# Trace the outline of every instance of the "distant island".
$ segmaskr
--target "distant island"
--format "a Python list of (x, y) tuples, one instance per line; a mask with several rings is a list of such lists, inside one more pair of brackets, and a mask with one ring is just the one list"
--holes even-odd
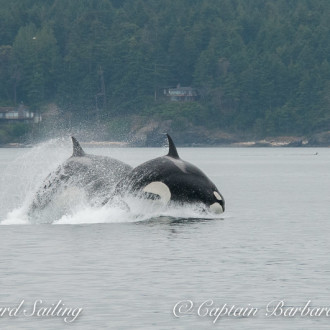
[(286, 137), (287, 145), (329, 145), (328, 134), (330, 127), (330, 0), (275, 1), (271, 0), (222, 0), (214, 1), (204, 0), (132, 1), (128, 0), (74, 1), (3, 0), (0, 10), (0, 109), (16, 108), (22, 103), (42, 121), (17, 120), (6, 117), (6, 111), (0, 112), (0, 144), (35, 142), (51, 133), (81, 128), (96, 129), (94, 138), (99, 141), (126, 141), (138, 145), (159, 144), (158, 134), (166, 129), (178, 134), (179, 143), (183, 145), (216, 145), (237, 143), (263, 145), (283, 145)]

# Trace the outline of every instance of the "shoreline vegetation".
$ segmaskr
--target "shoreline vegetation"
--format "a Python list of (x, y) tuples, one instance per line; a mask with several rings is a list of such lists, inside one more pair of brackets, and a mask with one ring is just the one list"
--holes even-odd
[(159, 147), (164, 145), (165, 138), (164, 134), (169, 133), (175, 140), (177, 145), (181, 147), (303, 147), (330, 147), (330, 130), (308, 135), (293, 135), (265, 136), (239, 131), (227, 131), (194, 122), (185, 118), (178, 120), (159, 117), (135, 116), (118, 117), (102, 122), (94, 122), (76, 123), (63, 120), (59, 111), (55, 116), (49, 116), (46, 112), (43, 122), (36, 124), (8, 122), (8, 123), (0, 122), (0, 148), (21, 148), (32, 147), (37, 144), (54, 138), (65, 139), (75, 135), (84, 146), (93, 148), (114, 147)]
[[(17, 143), (31, 144), (71, 132), (78, 126), (89, 133), (80, 135), (87, 141), (123, 141), (135, 146), (157, 146), (163, 143), (161, 133), (168, 132), (173, 135), (179, 145), (221, 145), (236, 144), (246, 146), (322, 145), (329, 146), (330, 114), (330, 19), (330, 1), (244, 0), (200, 0), (136, 1), (122, 0), (78, 1), (12, 0), (1, 2), (0, 15), (0, 144)], [(21, 123), (11, 127), (4, 124), (6, 112), (10, 106), (16, 108), (21, 103), (43, 119), (40, 125)], [(290, 137), (302, 137), (292, 141)]]
[(194, 121), (184, 117), (173, 119), (169, 116), (139, 116), (135, 115), (110, 118), (106, 120), (80, 122), (76, 121), (67, 121), (60, 110), (55, 112), (43, 112), (43, 121), (36, 124), (12, 121), (6, 122), (0, 122), (0, 148), (20, 148), (31, 147), (41, 142), (56, 138), (68, 138), (73, 135), (86, 147), (98, 148), (109, 147), (159, 147), (163, 145), (165, 140), (164, 133), (170, 133), (179, 147), (308, 147), (330, 147), (330, 130), (307, 135), (296, 135), (292, 134), (263, 136), (254, 132), (235, 130), (229, 131)]

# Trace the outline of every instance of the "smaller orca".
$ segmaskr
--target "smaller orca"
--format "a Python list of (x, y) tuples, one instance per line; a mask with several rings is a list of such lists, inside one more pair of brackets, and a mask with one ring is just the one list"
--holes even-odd
[(125, 195), (141, 196), (146, 199), (158, 200), (166, 205), (172, 202), (183, 203), (202, 203), (206, 209), (214, 213), (221, 213), (225, 211), (225, 202), (223, 197), (213, 182), (199, 169), (190, 163), (185, 161), (180, 158), (172, 138), (167, 134), (169, 146), (169, 151), (166, 156), (155, 158), (140, 165), (135, 168), (123, 179), (117, 185), (115, 191), (115, 195), (123, 197)]
[(104, 156), (86, 154), (80, 145), (76, 138), (72, 137), (73, 149), (73, 153), (71, 157), (62, 164), (53, 172), (48, 175), (36, 193), (29, 209), (29, 216), (36, 217), (45, 209), (50, 207), (58, 213), (56, 214), (62, 214), (66, 212), (66, 208), (73, 206), (84, 198), (90, 205), (95, 206), (102, 205), (103, 200), (112, 195), (117, 183), (127, 175), (132, 169), (132, 167), (118, 160)]

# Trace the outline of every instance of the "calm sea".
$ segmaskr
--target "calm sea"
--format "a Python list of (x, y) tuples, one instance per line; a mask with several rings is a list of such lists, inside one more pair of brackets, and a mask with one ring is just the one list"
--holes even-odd
[[(178, 148), (182, 158), (200, 167), (215, 183), (226, 200), (226, 212), (218, 219), (204, 219), (179, 210), (171, 216), (154, 216), (143, 221), (135, 221), (115, 212), (104, 214), (99, 210), (83, 209), (53, 225), (22, 225), (21, 209), (46, 174), (70, 155), (70, 144), (54, 141), (32, 149), (0, 149), (1, 197), (0, 220), (8, 224), (0, 226), (0, 329), (254, 329), (330, 329), (330, 220), (329, 216), (330, 194), (330, 149), (286, 149)], [(117, 158), (134, 166), (142, 162), (165, 154), (166, 149), (86, 149), (91, 153), (107, 155)]]

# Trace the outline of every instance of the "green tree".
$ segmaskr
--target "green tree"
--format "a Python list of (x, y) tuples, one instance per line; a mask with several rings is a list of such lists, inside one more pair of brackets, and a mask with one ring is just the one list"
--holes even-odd
[(50, 27), (46, 26), (38, 30), (32, 23), (20, 29), (15, 39), (13, 46), (13, 50), (16, 64), (21, 78), (18, 87), (18, 98), (25, 102), (35, 104), (39, 104), (46, 99), (51, 100), (56, 92), (56, 69), (59, 61), (56, 40)]

